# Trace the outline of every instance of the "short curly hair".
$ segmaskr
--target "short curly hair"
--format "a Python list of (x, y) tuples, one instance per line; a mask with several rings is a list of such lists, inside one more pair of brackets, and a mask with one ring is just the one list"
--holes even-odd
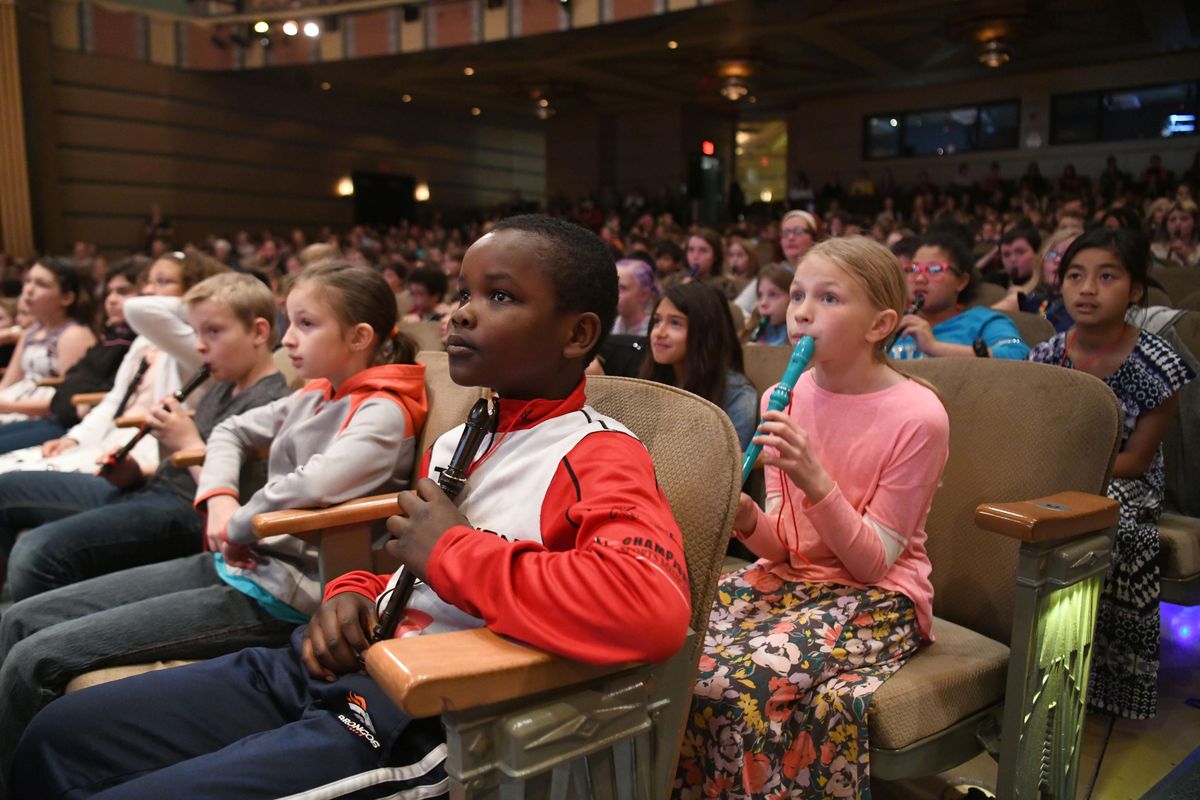
[(555, 289), (555, 307), (561, 313), (580, 312), (596, 314), (600, 322), (600, 336), (585, 360), (590, 362), (612, 328), (617, 315), (618, 280), (614, 257), (605, 243), (592, 232), (576, 224), (537, 213), (503, 218), (491, 231), (495, 233), (510, 231), (524, 233), (537, 240), (532, 251), (553, 282)]

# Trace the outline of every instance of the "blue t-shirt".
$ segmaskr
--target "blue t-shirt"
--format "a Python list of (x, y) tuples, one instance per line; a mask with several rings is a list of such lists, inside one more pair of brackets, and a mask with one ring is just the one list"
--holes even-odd
[[(983, 306), (975, 306), (966, 309), (960, 313), (933, 326), (932, 331), (937, 341), (970, 346), (978, 339), (982, 338), (989, 348), (993, 357), (1018, 360), (1025, 360), (1030, 348), (1022, 339), (1014, 323), (1004, 314)], [(890, 357), (896, 360), (907, 360), (925, 357), (911, 336), (907, 335), (897, 340), (889, 351)]]
[(776, 325), (768, 322), (765, 325), (761, 324), (751, 339), (752, 344), (765, 345), (785, 345), (789, 344), (788, 332), (786, 321)]
[(1019, 307), (1021, 311), (1034, 313), (1050, 322), (1054, 327), (1056, 333), (1061, 333), (1071, 328), (1074, 322), (1066, 309), (1065, 304), (1061, 296), (1050, 293), (1034, 292), (1019, 295)]

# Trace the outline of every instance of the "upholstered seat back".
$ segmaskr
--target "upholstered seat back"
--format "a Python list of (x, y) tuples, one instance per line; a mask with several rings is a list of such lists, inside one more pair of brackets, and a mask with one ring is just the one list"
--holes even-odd
[(927, 523), (928, 550), (933, 569), (934, 614), (1008, 644), (1012, 624), (1018, 542), (983, 530), (974, 525), (974, 511), (980, 503), (1028, 499), (1071, 489), (1102, 494), (1115, 454), (1114, 442), (1119, 440), (1120, 413), (1116, 398), (1104, 383), (1085, 373), (1048, 365), (992, 359), (923, 359), (904, 363), (903, 370), (932, 384), (941, 396), (950, 420), (950, 456)]
[(745, 375), (760, 397), (778, 383), (788, 364), (793, 348), (787, 345), (742, 345)]
[(1022, 311), (1006, 312), (1006, 314), (1014, 323), (1023, 341), (1031, 347), (1053, 337), (1055, 333), (1054, 326), (1044, 318), (1036, 314)]
[(484, 395), (486, 391), (478, 387), (463, 387), (454, 383), (449, 374), (447, 353), (440, 350), (422, 350), (417, 355), (417, 361), (425, 366), (426, 372), (425, 379), (429, 413), (418, 438), (418, 451), (414, 471), (419, 468), (421, 459), (437, 438), (447, 431), (465, 422), (468, 414), (474, 403)]
[(1190, 268), (1168, 267), (1157, 267), (1151, 270), (1150, 277), (1161, 285), (1166, 294), (1172, 301), (1171, 306), (1177, 308), (1183, 307), (1179, 303), (1192, 294), (1200, 290), (1200, 270)]
[[(732, 424), (720, 408), (692, 394), (666, 385), (635, 379), (606, 376), (588, 377), (588, 401), (595, 409), (623, 423), (640, 438), (652, 455), (658, 480), (682, 531), (692, 592), (692, 629), (701, 632), (705, 631), (740, 492), (740, 449)], [(700, 636), (692, 661), (699, 657)]]
[(413, 339), (419, 351), (444, 351), (445, 347), (441, 337), (441, 321), (420, 321), (418, 322), (403, 322), (398, 325), (398, 329)]

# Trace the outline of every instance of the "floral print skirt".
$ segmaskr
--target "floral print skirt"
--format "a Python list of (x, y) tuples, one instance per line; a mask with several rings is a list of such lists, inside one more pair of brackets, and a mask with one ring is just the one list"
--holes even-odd
[(686, 726), (675, 783), (677, 798), (765, 798), (828, 797), (869, 798), (867, 715), (872, 695), (920, 644), (913, 603), (902, 594), (881, 589), (787, 581), (771, 572), (769, 562), (757, 562), (722, 578), (705, 639), (691, 711)]

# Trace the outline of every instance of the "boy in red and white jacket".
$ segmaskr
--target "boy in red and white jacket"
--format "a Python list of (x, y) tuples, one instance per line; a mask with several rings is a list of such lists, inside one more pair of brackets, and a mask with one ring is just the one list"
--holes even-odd
[[(611, 256), (600, 240), (577, 225), (528, 215), (503, 221), (470, 248), (463, 262), (461, 304), (451, 318), (447, 344), (451, 376), (459, 384), (490, 386), (502, 398), (497, 433), (484, 441), (456, 506), (428, 476), (400, 496), (400, 513), (388, 520), (389, 550), (421, 579), (401, 631), (410, 634), (482, 626), (564, 656), (596, 663), (666, 660), (682, 645), (691, 611), (681, 535), (654, 477), (649, 454), (630, 432), (585, 405), (583, 370), (614, 321), (617, 280)], [(18, 796), (62, 796), (102, 786), (115, 797), (206, 796), (277, 797), (282, 795), (380, 797), (406, 792), (431, 798), (447, 792), (444, 734), (438, 720), (410, 720), (393, 706), (373, 680), (358, 670), (390, 578), (359, 572), (344, 576), (327, 586), (326, 599), (307, 627), (298, 629), (289, 649), (253, 648), (221, 659), (108, 684), (55, 701), (37, 717), (21, 743), (12, 785)], [(447, 465), (460, 430), (440, 436), (425, 461), (426, 476)]]

